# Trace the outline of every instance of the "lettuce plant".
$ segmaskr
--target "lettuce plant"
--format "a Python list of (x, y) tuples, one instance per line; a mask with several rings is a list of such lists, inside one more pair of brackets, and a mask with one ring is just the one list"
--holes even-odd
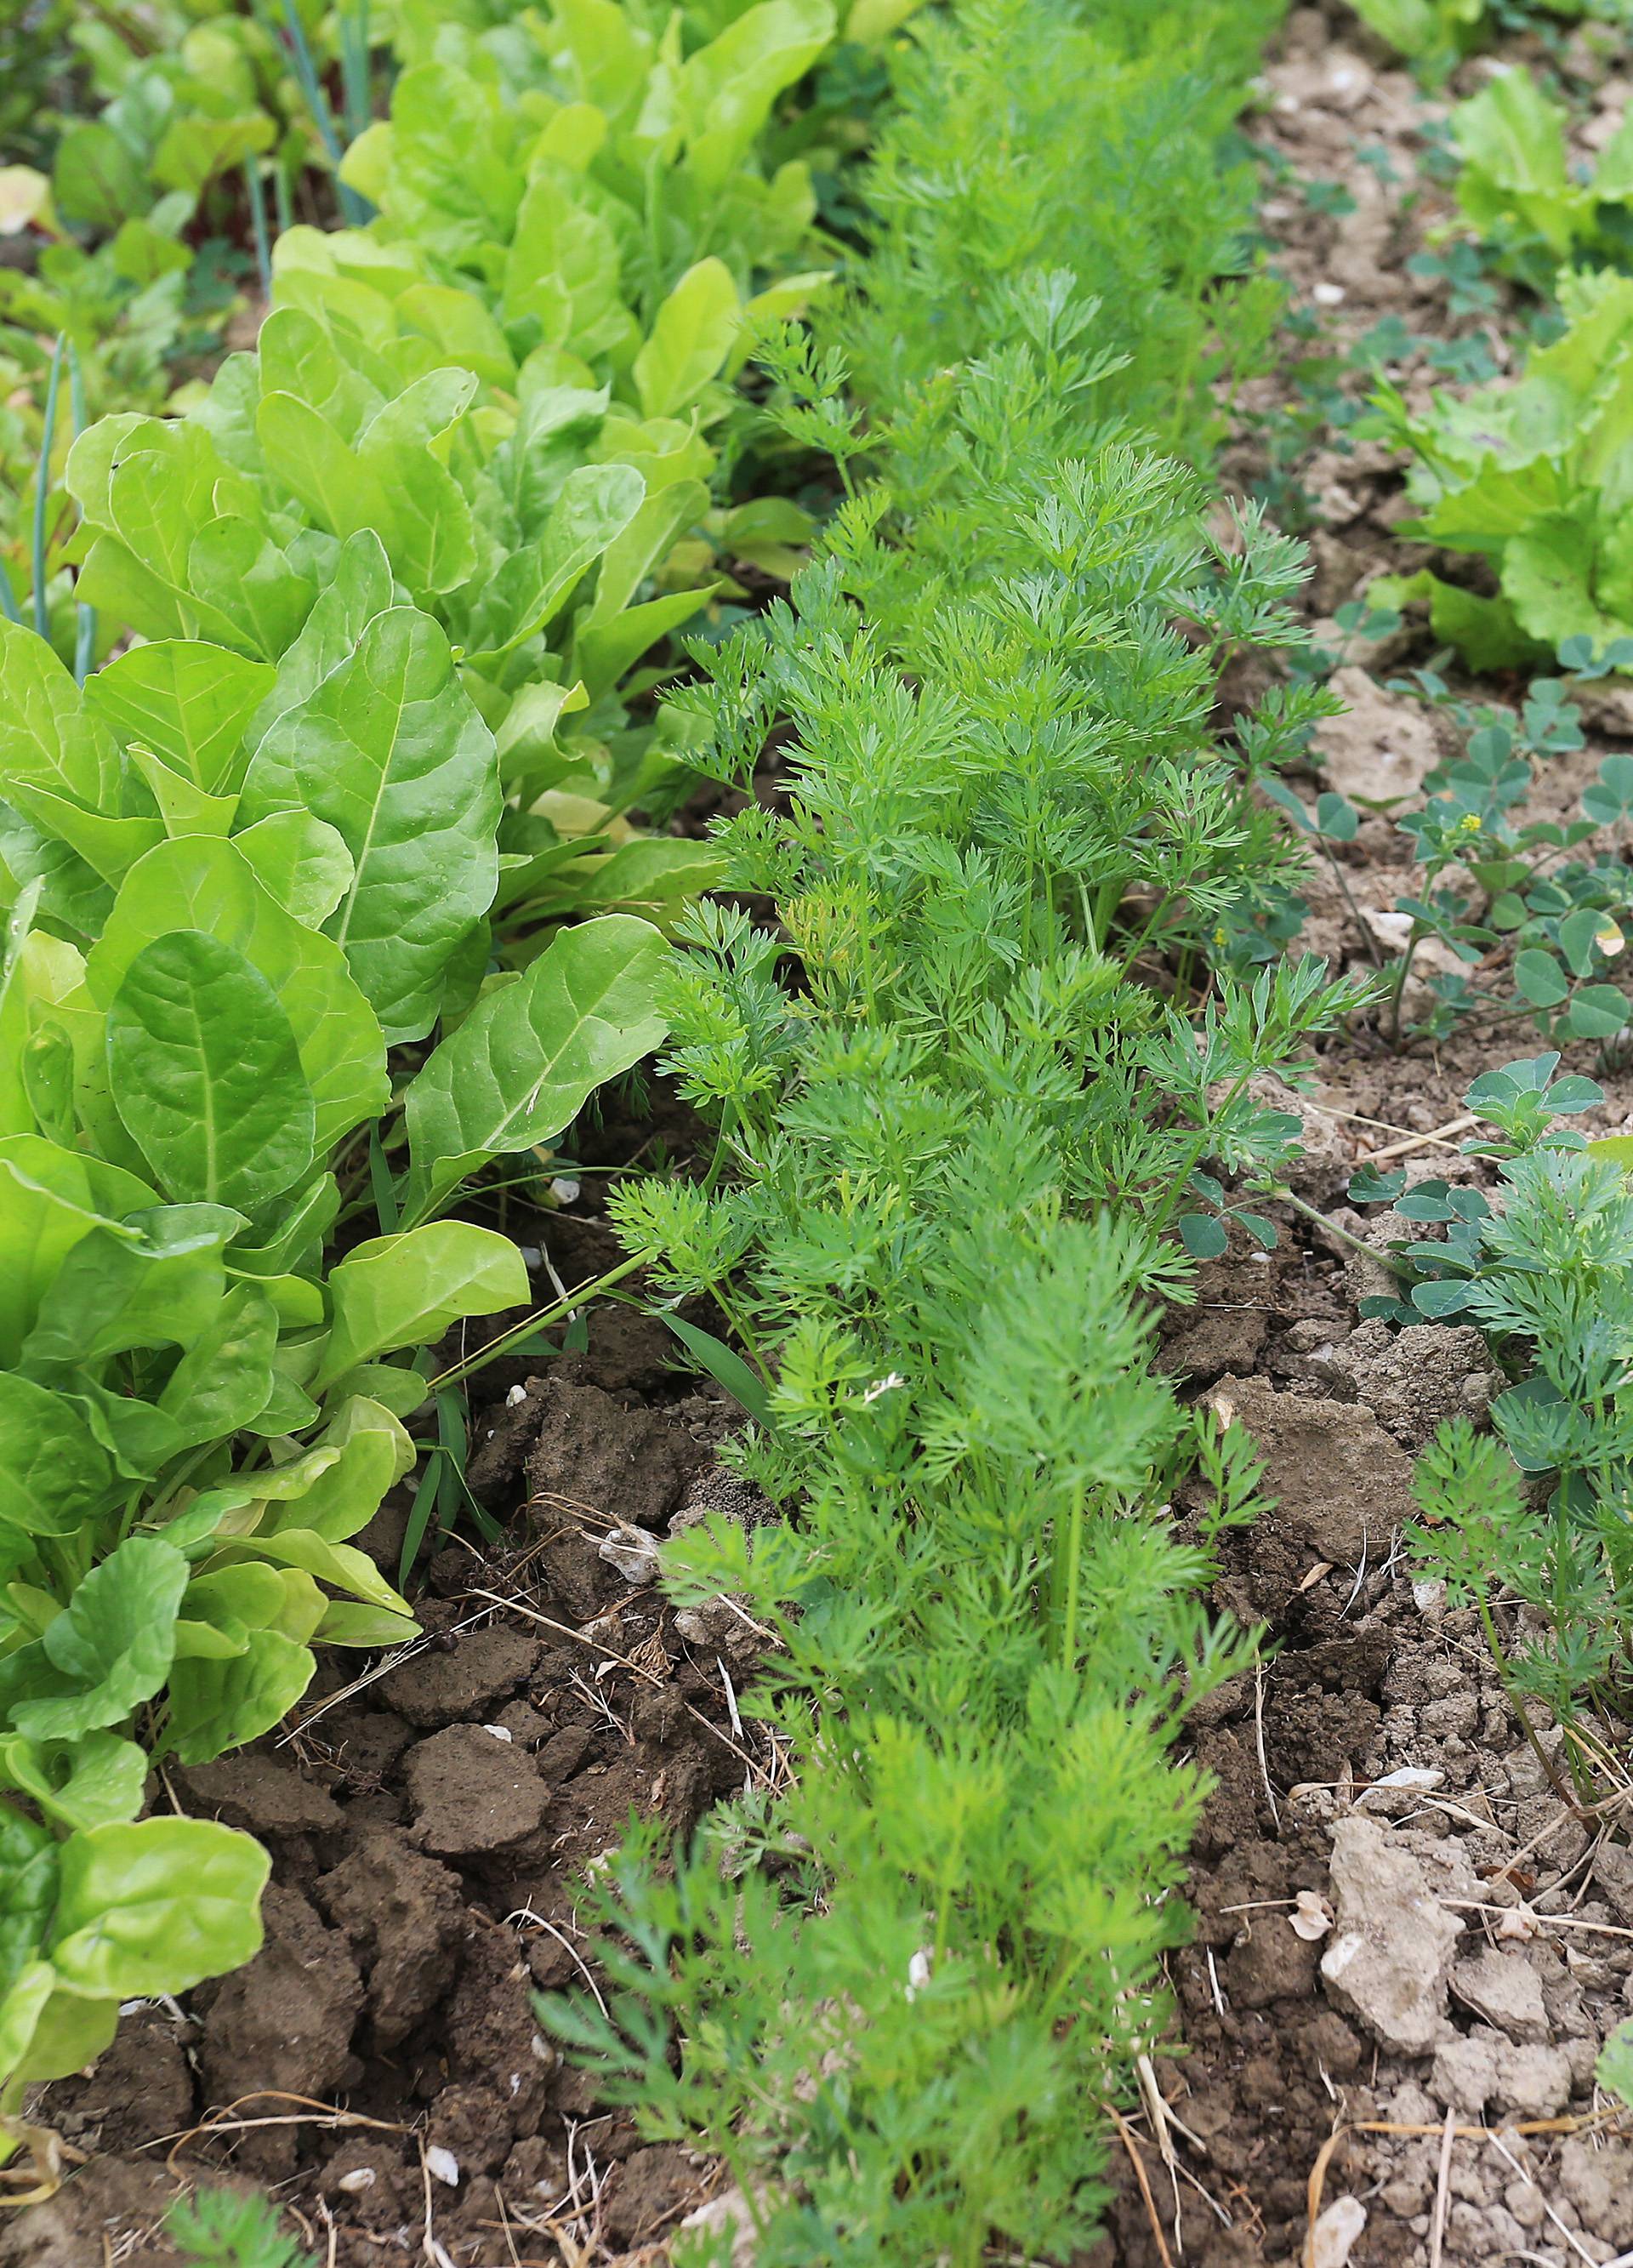
[(1368, 26), (1431, 77), (1443, 77), (1458, 61), (1482, 45), (1506, 25), (1520, 25), (1552, 18), (1624, 24), (1629, 20), (1628, 0), (1354, 0), (1357, 12)]
[(1499, 75), (1452, 113), (1452, 132), (1463, 162), (1457, 180), (1457, 201), (1468, 220), (1492, 247), (1499, 264), (1547, 293), (1560, 264), (1578, 261), (1625, 266), (1633, 249), (1633, 119), (1628, 119), (1599, 155), (1591, 173), (1579, 180), (1571, 168), (1567, 143), (1568, 113), (1526, 69), (1511, 69)]
[(1408, 490), (1423, 510), (1405, 529), (1449, 550), (1482, 558), (1497, 584), (1495, 596), (1451, 584), (1429, 571), (1374, 583), (1369, 596), (1375, 606), (1427, 600), (1434, 631), (1479, 668), (1513, 666), (1550, 659), (1568, 641), (1620, 656), (1633, 629), (1633, 431), (1626, 406), (1628, 372), (1633, 365), (1633, 277), (1587, 271), (1561, 278), (1561, 301), (1569, 328), (1555, 343), (1534, 350), (1519, 381), (1483, 387), (1459, 398), (1438, 393), (1429, 411), (1415, 416), (1394, 388), (1379, 388), (1378, 429), (1416, 458)]

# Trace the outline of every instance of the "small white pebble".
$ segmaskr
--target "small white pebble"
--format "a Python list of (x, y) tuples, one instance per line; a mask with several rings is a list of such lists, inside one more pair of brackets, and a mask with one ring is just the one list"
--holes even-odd
[(568, 1177), (555, 1177), (550, 1183), (550, 1193), (558, 1204), (565, 1206), (574, 1204), (579, 1198), (581, 1185), (578, 1180)]
[(1317, 304), (1326, 306), (1336, 306), (1343, 302), (1347, 294), (1343, 286), (1328, 281), (1321, 281), (1313, 285), (1312, 295)]
[(513, 1385), (509, 1390), (505, 1397), (506, 1407), (515, 1408), (526, 1401), (527, 1395), (526, 1388), (519, 1382)]
[(513, 1742), (513, 1734), (510, 1729), (498, 1724), (486, 1724), (482, 1727), (484, 1731), (496, 1739), (508, 1744)]
[(536, 1247), (524, 1246), (519, 1248), (520, 1256), (526, 1268), (532, 1271), (539, 1270), (543, 1263), (541, 1248)]
[(374, 2185), (378, 2176), (374, 2169), (366, 2165), (354, 2168), (338, 2178), (336, 2187), (347, 2194), (357, 2195), (364, 2193)]
[(458, 2186), (460, 2176), (460, 2162), (454, 2154), (444, 2146), (433, 2145), (425, 2149), (424, 2160), (427, 2169), (438, 2181), (449, 2187)]

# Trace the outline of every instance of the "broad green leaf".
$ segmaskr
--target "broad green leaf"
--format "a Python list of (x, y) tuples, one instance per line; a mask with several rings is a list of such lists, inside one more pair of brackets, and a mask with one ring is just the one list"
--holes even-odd
[(378, 525), (384, 515), (384, 504), (371, 474), (363, 467), (345, 433), (309, 401), (288, 392), (263, 392), (256, 413), (256, 429), (268, 473), (297, 497), (319, 526), (342, 539)]
[(572, 664), (593, 701), (610, 689), (634, 663), (655, 644), (696, 614), (713, 596), (717, 585), (711, 584), (698, 588), (667, 593), (588, 628), (574, 641)]
[(47, 1816), (77, 1830), (134, 1818), (141, 1808), (150, 1764), (146, 1752), (138, 1743), (104, 1730), (89, 1734), (67, 1747), (31, 1742), (16, 1734), (0, 1738), (0, 1779), (26, 1793)]
[(410, 608), (392, 608), (368, 622), (351, 658), (331, 671), (306, 699), (276, 720), (251, 762), (239, 812), (246, 825), (281, 809), (303, 807), (336, 828), (355, 863), (354, 878), (325, 929), (340, 945), (392, 1043), (423, 1037), (437, 1018), (447, 967), (493, 899), (497, 880), (497, 830), (500, 795), (493, 739), (457, 680), (446, 637), (434, 622)]
[(743, 160), (779, 94), (802, 77), (834, 38), (836, 18), (828, 0), (763, 0), (763, 4), (749, 8), (715, 39), (689, 56), (681, 76), (681, 108), (690, 168), (706, 188), (719, 188)]
[(394, 586), (390, 563), (377, 533), (368, 528), (342, 543), (330, 579), (305, 617), (300, 633), (280, 656), (273, 688), (249, 728), (252, 746), (257, 744), (277, 717), (304, 703), (327, 674), (354, 654), (366, 624), (393, 604)]
[[(8, 2079), (27, 2073), (29, 2051), (44, 2010), (56, 1990), (56, 1977), (49, 1962), (34, 1956), (35, 1939), (21, 1956), (0, 1999), (0, 2076)], [(52, 1853), (52, 1881), (54, 1889), (55, 1859)]]
[(156, 1211), (131, 1213), (117, 1233), (96, 1227), (70, 1251), (40, 1302), (39, 1315), (23, 1346), (23, 1364), (33, 1377), (60, 1383), (79, 1363), (92, 1364), (135, 1347), (185, 1346), (210, 1327), (226, 1286), (222, 1252), (244, 1224), (243, 1215), (219, 1205), (165, 1205)]
[(1550, 953), (1531, 948), (1518, 955), (1514, 965), (1515, 982), (1525, 998), (1534, 1006), (1546, 1009), (1556, 1006), (1569, 996), (1570, 985), (1568, 976)]
[(75, 1739), (86, 1733), (119, 1725), (164, 1686), (173, 1653), (173, 1624), (188, 1577), (188, 1564), (180, 1552), (155, 1537), (128, 1536), (78, 1583), (68, 1605), (48, 1627), (40, 1642), (44, 1660), (57, 1675), (47, 1697), (14, 1702), (11, 1725), (32, 1740)]
[(277, 1631), (252, 1630), (241, 1655), (215, 1660), (194, 1653), (177, 1660), (170, 1680), (171, 1734), (180, 1762), (190, 1765), (206, 1762), (270, 1730), (300, 1700), (311, 1682), (315, 1665), (310, 1649)]
[(360, 1245), (328, 1278), (334, 1320), (314, 1387), (319, 1388), (360, 1363), (405, 1346), (433, 1344), (455, 1321), (527, 1303), (531, 1287), (519, 1250), (510, 1240), (466, 1223), (445, 1220)]
[(310, 314), (294, 306), (279, 306), (266, 318), (256, 343), (260, 359), (260, 389), (262, 395), (288, 394), (316, 412), (349, 443), (354, 443), (384, 398), (364, 373), (359, 356), (342, 353), (331, 332)]
[[(193, 835), (226, 836), (236, 814), (237, 793), (216, 796), (199, 789), (187, 776), (173, 770), (151, 751), (136, 744), (129, 749), (129, 760), (148, 787), (157, 805), (164, 837), (173, 839)], [(122, 880), (135, 858), (123, 859), (114, 879)], [(157, 846), (157, 841), (143, 842), (138, 856)]]
[(109, 1071), (121, 1118), (172, 1198), (225, 1204), (250, 1211), (308, 1174), (314, 1161), (315, 1110), (292, 1029), (271, 984), (236, 947), (198, 930), (178, 930), (143, 947), (132, 960), (108, 1011)]
[(238, 755), (246, 725), (274, 682), (270, 666), (202, 641), (161, 640), (130, 648), (90, 678), (85, 705), (128, 742), (138, 740), (210, 796), (235, 792), (240, 782)]
[(40, 1137), (22, 1135), (0, 1138), (0, 1364), (14, 1364), (46, 1292), (71, 1248), (97, 1227), (136, 1241), (137, 1230), (121, 1226), (125, 1216), (158, 1205), (158, 1192), (135, 1175)]
[(198, 930), (238, 950), (271, 987), (291, 1028), (315, 1108), (315, 1146), (321, 1154), (360, 1122), (379, 1115), (389, 1096), (379, 1023), (355, 983), (338, 946), (294, 917), (262, 886), (239, 843), (195, 838), (160, 845), (127, 875), (102, 937), (87, 961), (87, 982), (93, 998), (110, 1006), (135, 959), (150, 944), (181, 928)]
[(499, 304), (501, 318), (509, 327), (533, 320), (547, 343), (571, 347), (589, 358), (614, 345), (631, 326), (621, 288), (621, 255), (618, 237), (607, 219), (575, 197), (555, 167), (547, 167), (531, 184), (520, 209), (504, 265)]
[[(646, 417), (673, 416), (691, 404), (725, 364), (741, 322), (741, 303), (732, 274), (720, 259), (710, 255), (688, 269), (659, 307), (651, 335), (635, 358), (634, 375), (643, 413)], [(769, 7), (750, 12), (763, 15), (785, 4), (783, 0), (769, 0)]]
[(585, 619), (587, 628), (597, 628), (613, 619), (630, 605), (642, 581), (665, 560), (675, 542), (702, 517), (709, 505), (709, 490), (702, 482), (682, 478), (650, 491), (629, 526), (607, 548), (601, 560), (593, 601)]
[(191, 588), (209, 592), (234, 644), (275, 663), (297, 637), (317, 598), (317, 586), (262, 530), (249, 520), (223, 517), (205, 522), (195, 535), (188, 552), (188, 572)]
[(285, 810), (273, 813), (232, 836), (235, 848), (248, 860), (263, 887), (303, 926), (319, 929), (337, 907), (355, 876), (355, 864), (339, 831), (305, 811)]
[(400, 320), (429, 340), (451, 364), (471, 371), (483, 382), (508, 389), (515, 386), (515, 364), (501, 328), (481, 298), (469, 291), (425, 281), (410, 286), (396, 301)]
[[(148, 420), (114, 443), (110, 460), (84, 454), (98, 430), (92, 427), (75, 444), (68, 462), (68, 484), (84, 500), (88, 519), (103, 530), (92, 542), (77, 587), (77, 596), (148, 638), (210, 638), (232, 646), (239, 637), (232, 618), (191, 581), (190, 556), (195, 539), (217, 515), (217, 490), (229, 470), (203, 428), (195, 423)], [(93, 491), (104, 460), (108, 463), (105, 507)]]
[(271, 147), (276, 135), (274, 121), (264, 113), (254, 112), (236, 117), (220, 118), (194, 113), (174, 118), (166, 129), (151, 160), (152, 177), (161, 187), (196, 194), (217, 175)]
[(528, 900), (533, 913), (543, 916), (575, 911), (583, 914), (604, 909), (636, 915), (667, 932), (689, 902), (720, 881), (725, 869), (718, 844), (667, 837), (650, 837), (627, 842), (609, 855), (580, 858)]
[(15, 1371), (0, 1371), (0, 1523), (27, 1535), (72, 1535), (102, 1509), (112, 1475), (111, 1462), (70, 1403)]
[(372, 1649), (394, 1646), (421, 1636), (421, 1627), (410, 1616), (353, 1601), (331, 1601), (314, 1636), (324, 1644)]
[[(117, 1998), (85, 1998), (62, 1988), (54, 1969), (48, 1969), (52, 1988), (40, 2009), (26, 2049), (18, 2066), (19, 2075), (35, 2083), (73, 2075), (96, 2061), (114, 2041), (121, 2012)], [(4, 2051), (0, 2051), (0, 2067), (4, 2067)]]
[(140, 158), (110, 125), (100, 120), (70, 119), (61, 134), (53, 166), (53, 199), (60, 217), (111, 234), (128, 216), (145, 210), (153, 202), (152, 190)]
[(71, 1838), (62, 1851), (59, 1896), (48, 1951), (53, 1968), (64, 1989), (86, 1997), (118, 1999), (180, 1992), (249, 1960), (261, 1945), (260, 1901), (269, 1871), (268, 1855), (248, 1836), (209, 1821), (159, 1817), (99, 1827)]
[(73, 678), (48, 643), (20, 625), (0, 618), (0, 793), (14, 799), (18, 784), (42, 788), (95, 812), (116, 810), (121, 790), (118, 745), (102, 718), (89, 711)]
[(173, 1422), (185, 1446), (224, 1439), (254, 1422), (265, 1407), (274, 1386), (273, 1359), (278, 1339), (279, 1316), (270, 1299), (253, 1285), (239, 1284), (224, 1297), (207, 1330), (188, 1344), (158, 1398), (158, 1407)]
[(537, 544), (511, 556), (499, 574), (489, 599), (474, 617), (472, 634), (492, 641), (471, 658), (479, 663), (506, 653), (547, 626), (566, 603), (583, 575), (636, 518), (646, 491), (641, 473), (626, 464), (583, 467), (568, 476)]
[(415, 1378), (418, 1390), (410, 1408), (417, 1407), (425, 1388), (417, 1373), (386, 1370), (379, 1365), (363, 1365), (328, 1382), (326, 1399), (336, 1413), (322, 1434), (319, 1447), (339, 1454), (321, 1463), (300, 1494), (279, 1500), (289, 1508), (261, 1524), (268, 1534), (293, 1526), (330, 1543), (344, 1543), (372, 1520), (388, 1490), (411, 1469), (417, 1452), (392, 1410), (369, 1395), (365, 1382), (345, 1390), (348, 1381)]
[(44, 1130), (37, 1123), (37, 1097), (29, 1068), (29, 1049), (43, 1032), (64, 1029), (63, 1019), (53, 1012), (63, 1009), (71, 1018), (90, 1004), (84, 985), (84, 961), (73, 945), (30, 926), (43, 893), (43, 882), (33, 882), (11, 914), (11, 946), (0, 979), (0, 1135), (34, 1133)]
[(1592, 224), (1593, 197), (1573, 183), (1569, 171), (1563, 108), (1551, 101), (1528, 71), (1522, 68), (1504, 71), (1452, 113), (1453, 135), (1466, 160), (1456, 188), (1460, 204), (1482, 232), (1515, 217), (1542, 236), (1557, 259), (1566, 257), (1578, 227)]
[(413, 1620), (408, 1604), (386, 1581), (368, 1555), (349, 1544), (331, 1543), (311, 1531), (298, 1527), (283, 1527), (268, 1534), (258, 1532), (243, 1547), (261, 1553), (284, 1569), (294, 1571), (350, 1594), (367, 1603)]
[(409, 1215), (423, 1219), (463, 1179), (492, 1157), (545, 1141), (562, 1131), (596, 1088), (637, 1062), (661, 1042), (668, 1027), (656, 1006), (657, 986), (669, 956), (658, 931), (632, 917), (614, 915), (562, 932), (522, 976), (491, 990), (430, 1058), (408, 1091), (404, 1107), (411, 1153)]
[(8, 1805), (0, 1809), (0, 1992), (10, 1992), (43, 1940), (56, 1896), (58, 1857), (56, 1843), (48, 1830)]

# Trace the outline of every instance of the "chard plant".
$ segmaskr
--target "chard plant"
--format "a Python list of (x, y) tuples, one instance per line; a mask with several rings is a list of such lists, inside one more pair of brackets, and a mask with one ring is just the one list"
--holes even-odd
[[(81, 690), (44, 639), (0, 624), (0, 774), (12, 898), (0, 1002), (0, 1234), (7, 1289), (0, 1322), (0, 1780), (30, 1808), (5, 1809), (7, 1903), (19, 1916), (0, 1979), (0, 2115), (14, 2114), (24, 2085), (87, 2062), (111, 2033), (120, 1999), (180, 1989), (254, 1951), (265, 1855), (214, 1823), (137, 1816), (154, 1756), (197, 1764), (272, 1727), (306, 1689), (317, 1641), (375, 1648), (415, 1633), (408, 1605), (352, 1542), (415, 1459), (402, 1421), (425, 1398), (424, 1370), (401, 1362), (462, 1318), (528, 1305), (527, 1273), (508, 1239), (441, 1215), (469, 1174), (560, 1132), (597, 1084), (636, 1061), (662, 1034), (651, 996), (664, 946), (650, 925), (622, 914), (565, 932), (520, 971), (482, 978), (501, 792), (495, 747), (433, 620), (392, 600), (377, 540), (372, 583), (339, 576), (278, 667), (198, 639), (132, 646)], [(384, 1233), (330, 1257), (337, 1219), (367, 1203)], [(394, 1097), (386, 1045), (421, 1042), (444, 1032)]]

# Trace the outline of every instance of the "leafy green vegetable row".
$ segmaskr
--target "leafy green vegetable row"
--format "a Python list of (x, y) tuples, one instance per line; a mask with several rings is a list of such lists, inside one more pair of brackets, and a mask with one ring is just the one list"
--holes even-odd
[[(430, 1364), (411, 1359), (460, 1319), (529, 1304), (527, 1273), (509, 1240), (442, 1215), (473, 1172), (559, 1135), (593, 1089), (658, 1042), (659, 931), (625, 911), (558, 930), (560, 913), (635, 902), (656, 912), (718, 871), (715, 856), (666, 841), (614, 843), (607, 822), (648, 793), (680, 745), (666, 720), (630, 717), (630, 666), (707, 595), (695, 572), (660, 588), (664, 563), (709, 506), (707, 424), (729, 414), (723, 375), (744, 341), (737, 279), (692, 233), (664, 239), (662, 269), (607, 267), (603, 240), (553, 226), (568, 207), (532, 136), (549, 129), (583, 170), (631, 104), (658, 122), (642, 150), (651, 196), (721, 242), (766, 188), (755, 137), (833, 27), (806, 0), (735, 10), (714, 39), (581, 2), (564, 10), (509, 138), (490, 125), (457, 180), (411, 123), (430, 92), (409, 70), (371, 153), (386, 213), (371, 232), (283, 239), (273, 309), (256, 354), (232, 357), (185, 419), (112, 416), (75, 441), (66, 476), (82, 514), (74, 597), (121, 649), (82, 686), (48, 638), (0, 622), (0, 886), (9, 920), (0, 1003), (0, 1719), (1, 2110), (14, 2115), (26, 2083), (80, 2066), (111, 2036), (121, 1999), (181, 1989), (254, 1952), (265, 1854), (217, 1823), (138, 1815), (154, 1755), (197, 1763), (269, 1728), (301, 1696), (318, 1641), (374, 1647), (413, 1633), (407, 1605), (352, 1541), (415, 1455), (401, 1420), (425, 1398)], [(434, 84), (497, 87), (494, 55), (449, 26)], [(463, 180), (486, 201), (424, 251), (403, 216), (416, 194), (425, 228)]]
[[(713, 905), (699, 909), (665, 990), (675, 1073), (719, 1130), (708, 1180), (623, 1189), (614, 1217), (674, 1292), (710, 1291), (772, 1380), (747, 1469), (797, 1521), (692, 1531), (669, 1558), (682, 1597), (732, 1593), (779, 1641), (748, 1705), (783, 1727), (798, 1767), (783, 1801), (744, 1799), (673, 1872), (660, 1825), (636, 1834), (590, 1898), (610, 1926), (608, 2004), (553, 2003), (547, 2017), (658, 2136), (719, 2150), (739, 2174), (761, 2268), (1074, 2257), (1090, 2245), (1104, 2198), (1102, 2105), (1164, 2029), (1158, 1961), (1183, 1926), (1174, 1892), (1206, 1782), (1176, 1754), (1188, 1705), (1247, 1660), (1249, 1642), (1203, 1605), (1218, 1530), (1253, 1514), (1256, 1476), (1245, 1440), (1179, 1406), (1151, 1364), (1155, 1303), (1189, 1296), (1193, 1264), (1166, 1234), (1203, 1158), (1270, 1171), (1298, 1131), (1248, 1091), (1354, 1003), (1308, 961), (1167, 1000), (1146, 984), (1154, 958), (1183, 973), (1274, 880), (1282, 853), (1247, 784), (1296, 747), (1323, 696), (1290, 690), (1247, 715), (1228, 755), (1209, 728), (1219, 667), (1235, 651), (1287, 640), (1302, 561), (1250, 518), (1227, 546), (1204, 534), (1205, 482), (1144, 441), (1141, 413), (1204, 447), (1217, 357), (1256, 350), (1261, 297), (1252, 277), (1210, 296), (1196, 279), (1230, 275), (1248, 195), (1217, 153), (1272, 10), (968, 0), (916, 32), (874, 177), (876, 238), (852, 294), (769, 357), (789, 430), (829, 437), (850, 493), (791, 600), (714, 653), (698, 709), (721, 777), (743, 777), (776, 725), (788, 795), (720, 830), (736, 887), (776, 897), (778, 934)], [(1110, 216), (1138, 209), (1143, 288), (1101, 300), (1124, 255)]]

